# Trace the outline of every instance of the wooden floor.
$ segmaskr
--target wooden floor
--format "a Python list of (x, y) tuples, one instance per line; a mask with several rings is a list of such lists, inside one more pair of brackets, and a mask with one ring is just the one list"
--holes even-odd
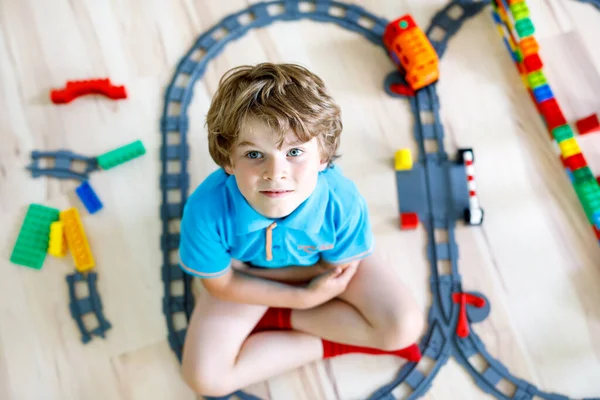
[[(175, 72), (176, 64), (201, 33), (231, 13), (247, 8), (254, 1), (231, 0), (127, 1), (0, 0), (0, 244), (0, 400), (195, 399), (181, 380), (177, 361), (167, 343), (162, 299), (159, 203), (160, 145), (159, 125), (165, 89)], [(514, 374), (544, 389), (574, 398), (600, 397), (600, 250), (556, 153), (494, 26), (489, 8), (466, 24), (451, 41), (442, 62), (438, 90), (449, 155), (459, 147), (475, 148), (478, 192), (487, 217), (482, 227), (456, 229), (464, 289), (482, 291), (493, 304), (489, 319), (472, 327), (491, 353)], [(381, 82), (394, 67), (382, 51), (358, 35), (329, 24), (305, 21), (281, 23), (253, 31), (225, 48), (196, 85), (190, 110), (191, 180), (193, 188), (215, 167), (206, 148), (204, 117), (220, 76), (234, 65), (270, 60), (302, 63), (323, 77), (343, 108), (344, 131), (340, 164), (367, 198), (379, 247), (414, 291), (425, 312), (430, 304), (425, 231), (400, 232), (392, 157), (400, 147), (416, 148), (412, 135), (412, 118), (407, 102), (385, 96)], [(70, 312), (65, 276), (73, 271), (73, 259), (48, 257), (41, 271), (11, 264), (9, 258), (28, 204), (79, 208), (97, 262), (98, 284), (106, 315), (113, 327), (105, 338), (83, 345)], [(528, 0), (550, 82), (570, 121), (600, 110), (600, 52), (593, 40), (600, 38), (600, 11), (571, 0)], [(270, 399), (363, 399), (392, 378), (402, 363), (395, 358), (352, 355), (310, 365), (248, 389), (253, 393)], [(89, 216), (73, 192), (77, 182), (43, 178), (33, 179), (26, 169), (32, 150), (67, 149), (93, 157), (139, 138), (147, 148), (147, 155), (114, 169), (92, 174), (91, 182), (105, 206), (100, 213)], [(71, 80), (105, 76), (127, 87), (129, 99), (115, 102), (99, 97), (86, 97), (60, 107), (49, 102), (49, 91)], [(452, 359), (442, 369), (423, 399), (482, 399), (490, 397), (476, 387), (467, 372)], [(357, 4), (388, 20), (410, 12), (424, 29), (446, 0), (363, 0)], [(600, 134), (578, 139), (595, 174), (600, 174)], [(427, 360), (418, 367), (427, 372)]]

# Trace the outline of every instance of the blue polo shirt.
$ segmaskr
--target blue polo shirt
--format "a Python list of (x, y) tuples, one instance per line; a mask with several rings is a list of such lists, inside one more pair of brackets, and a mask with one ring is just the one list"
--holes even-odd
[(310, 266), (318, 262), (320, 258), (330, 263), (345, 263), (368, 256), (373, 251), (374, 239), (371, 229), (366, 201), (360, 194), (352, 181), (342, 175), (338, 167), (333, 166), (319, 173), (318, 181), (313, 192), (299, 207), (286, 217), (277, 219), (266, 218), (253, 209), (240, 192), (234, 176), (228, 175), (223, 169), (219, 169), (209, 175), (194, 191), (186, 202), (181, 222), (179, 255), (181, 268), (188, 273), (201, 278), (221, 277), (230, 267), (232, 258), (257, 266), (271, 268), (290, 266)]

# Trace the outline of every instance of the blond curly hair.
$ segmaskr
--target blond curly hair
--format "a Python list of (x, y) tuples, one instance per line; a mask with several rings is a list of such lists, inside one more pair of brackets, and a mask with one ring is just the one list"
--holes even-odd
[(327, 90), (322, 79), (304, 67), (294, 64), (264, 62), (253, 66), (245, 65), (236, 67), (226, 72), (220, 80), (219, 86), (208, 111), (206, 122), (210, 155), (218, 166), (225, 167), (231, 165), (231, 154), (240, 134), (240, 130), (246, 118), (255, 117), (266, 123), (278, 136), (279, 145), (282, 145), (288, 132), (292, 131), (300, 141), (306, 142), (317, 136), (322, 163), (330, 165), (338, 156), (339, 139), (342, 129), (341, 110)]

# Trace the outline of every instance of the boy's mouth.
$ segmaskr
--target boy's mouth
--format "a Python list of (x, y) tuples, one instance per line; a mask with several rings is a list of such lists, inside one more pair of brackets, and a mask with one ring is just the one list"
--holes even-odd
[(283, 197), (293, 192), (292, 190), (268, 190), (264, 191), (260, 191), (260, 193), (268, 197), (273, 198)]

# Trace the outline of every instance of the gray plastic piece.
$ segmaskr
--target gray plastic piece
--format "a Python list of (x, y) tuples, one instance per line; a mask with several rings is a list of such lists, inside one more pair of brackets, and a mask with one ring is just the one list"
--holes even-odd
[[(66, 276), (66, 280), (68, 284), (70, 301), (69, 307), (71, 315), (76, 322), (81, 334), (81, 339), (84, 344), (88, 343), (92, 338), (92, 336), (97, 336), (105, 338), (105, 332), (112, 328), (111, 324), (104, 316), (102, 309), (102, 303), (96, 288), (97, 275), (93, 272), (88, 272), (84, 274), (77, 272)], [(89, 313), (94, 313), (98, 322), (98, 326), (93, 329), (87, 329), (83, 321), (83, 316)], [(75, 286), (77, 283), (82, 284), (87, 284), (89, 296), (85, 298), (79, 299), (76, 296), (76, 291)]]
[[(99, 168), (95, 157), (89, 157), (77, 154), (67, 150), (60, 150), (56, 151), (34, 151), (31, 153), (32, 163), (26, 167), (31, 171), (32, 177), (36, 178), (40, 176), (49, 176), (60, 179), (73, 179), (83, 181), (89, 179), (89, 174)], [(71, 165), (73, 161), (81, 161), (86, 164), (86, 168), (82, 173), (76, 172), (71, 170)], [(40, 168), (39, 161), (43, 158), (49, 158), (54, 160), (54, 166), (47, 168)]]
[[(412, 171), (401, 171), (396, 174), (400, 211), (417, 212), (428, 234), (428, 256), (431, 267), (430, 282), (433, 300), (428, 315), (429, 327), (419, 345), (423, 354), (435, 361), (427, 376), (419, 371), (415, 362), (405, 363), (392, 381), (374, 392), (368, 399), (387, 400), (395, 399), (391, 392), (404, 381), (413, 391), (407, 399), (415, 399), (425, 394), (442, 366), (452, 355), (467, 370), (481, 389), (499, 399), (532, 399), (534, 395), (542, 399), (567, 400), (565, 396), (545, 393), (530, 384), (511, 375), (503, 365), (491, 357), (478, 337), (473, 331), (464, 339), (455, 334), (461, 305), (452, 302), (452, 294), (463, 292), (458, 266), (458, 247), (455, 240), (454, 229), (457, 220), (462, 220), (468, 197), (464, 165), (449, 160), (443, 145), (443, 128), (440, 123), (439, 108), (435, 84), (417, 91), (416, 96), (400, 96), (389, 91), (390, 83), (406, 83), (400, 74), (393, 70), (385, 79), (384, 90), (393, 97), (408, 98), (415, 117), (414, 136), (419, 145), (419, 158)], [(311, 10), (301, 11), (297, 0), (286, 0), (255, 4), (244, 10), (226, 17), (201, 36), (180, 62), (166, 93), (161, 123), (162, 143), (161, 151), (162, 169), (160, 184), (162, 195), (160, 214), (162, 221), (161, 247), (163, 252), (162, 275), (164, 286), (163, 311), (166, 318), (170, 346), (180, 360), (186, 329), (175, 329), (174, 313), (185, 313), (188, 322), (194, 305), (191, 287), (191, 277), (178, 269), (176, 253), (180, 234), (169, 230), (169, 223), (180, 219), (182, 208), (188, 196), (189, 180), (187, 165), (189, 150), (187, 140), (188, 121), (187, 112), (192, 98), (195, 81), (202, 77), (209, 61), (219, 54), (227, 43), (240, 37), (251, 29), (268, 25), (276, 21), (306, 19), (324, 22), (332, 22), (346, 29), (359, 33), (386, 52), (381, 37), (388, 21), (370, 14), (360, 7), (329, 0), (316, 0)], [(447, 42), (466, 20), (481, 11), (487, 3), (456, 0), (436, 14), (427, 32), (428, 37), (436, 26), (445, 32), (440, 41), (432, 41), (441, 58), (446, 48)], [(484, 299), (485, 305), (480, 308), (467, 306), (466, 311), (470, 324), (484, 320), (491, 313), (488, 299), (476, 292), (468, 292)], [(516, 392), (509, 398), (495, 387), (502, 378), (515, 385)], [(470, 365), (470, 357), (478, 353), (488, 364), (482, 374)], [(229, 399), (235, 397), (246, 400), (259, 400), (255, 396), (238, 391), (227, 396), (212, 399)], [(442, 258), (451, 264), (450, 274), (438, 274), (437, 263)], [(171, 285), (181, 280), (184, 284), (184, 296), (171, 295)], [(424, 140), (435, 140), (439, 150), (432, 154), (425, 154)], [(435, 243), (434, 229), (447, 230), (447, 243)], [(420, 120), (421, 110), (433, 113), (434, 124), (423, 125)], [(181, 161), (180, 173), (175, 174), (168, 172), (167, 161)], [(177, 116), (169, 115), (169, 106), (173, 102), (180, 106), (181, 114)], [(283, 12), (270, 16), (267, 8), (276, 4), (283, 7)], [(167, 144), (167, 135), (178, 135), (180, 144), (175, 146)], [(213, 33), (224, 28), (227, 34), (218, 41), (212, 38)], [(462, 12), (458, 19), (451, 18), (449, 12), (459, 6)], [(357, 22), (365, 18), (374, 22), (370, 30)], [(332, 7), (345, 10), (342, 17), (328, 13)], [(204, 57), (198, 61), (191, 56), (199, 49), (203, 49)], [(167, 202), (168, 194), (175, 194), (181, 199), (174, 203)], [(240, 25), (240, 16), (253, 16), (248, 24)], [(180, 77), (186, 77), (187, 86), (177, 86)]]

